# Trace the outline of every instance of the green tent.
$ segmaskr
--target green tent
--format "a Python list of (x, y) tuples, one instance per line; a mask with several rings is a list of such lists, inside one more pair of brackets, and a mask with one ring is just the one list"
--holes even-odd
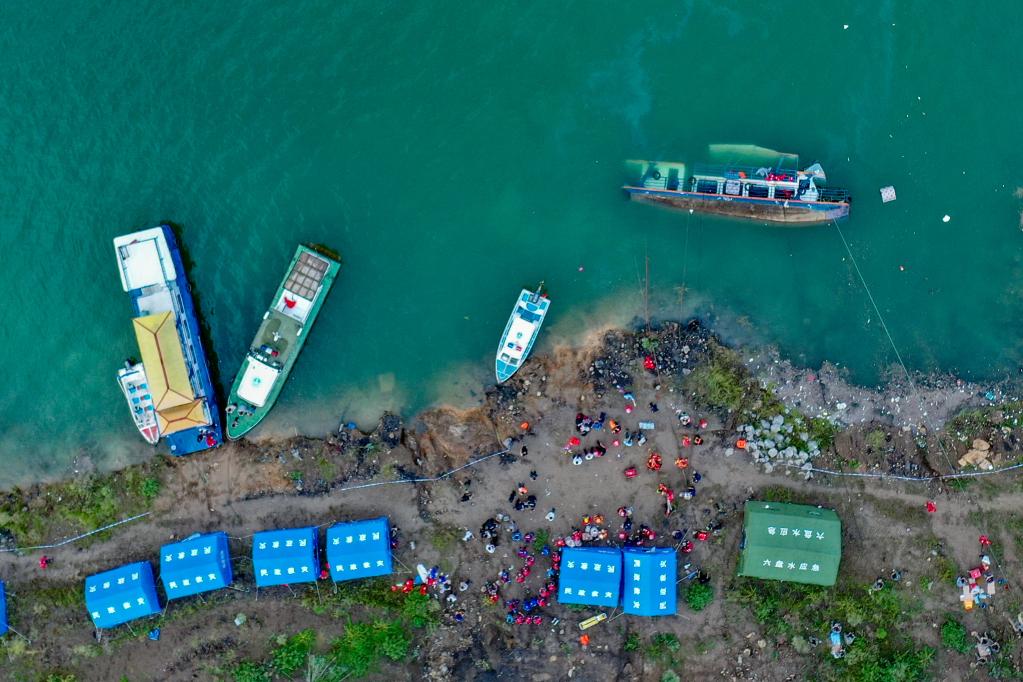
[(799, 504), (747, 501), (745, 508), (744, 535), (738, 573), (743, 576), (831, 586), (835, 583), (841, 558), (841, 521), (834, 510)]

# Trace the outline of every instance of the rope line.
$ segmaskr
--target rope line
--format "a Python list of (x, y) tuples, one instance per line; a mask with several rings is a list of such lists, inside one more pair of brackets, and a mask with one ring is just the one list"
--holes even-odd
[(51, 544), (26, 547), (10, 548), (6, 548), (0, 549), (0, 552), (21, 552), (42, 549), (51, 549), (63, 546), (115, 527), (124, 524), (131, 522), (149, 515), (153, 512), (145, 512), (140, 514), (118, 521), (80, 535)]
[(776, 466), (781, 466), (816, 473), (841, 477), (869, 478), (894, 480), (914, 482), (931, 482), (945, 480), (965, 479), (998, 474), (1016, 470), (1023, 469), (1023, 463), (1016, 464), (986, 471), (963, 472), (925, 477), (916, 477), (892, 474), (865, 472), (845, 472), (813, 467), (809, 469), (802, 469), (802, 465), (782, 462), (783, 463), (772, 463)]

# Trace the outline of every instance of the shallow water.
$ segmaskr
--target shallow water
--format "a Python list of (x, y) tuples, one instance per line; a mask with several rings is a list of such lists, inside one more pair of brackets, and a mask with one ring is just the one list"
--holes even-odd
[[(743, 12), (707, 2), (645, 5), (639, 13), (616, 3), (499, 4), (361, 2), (247, 3), (134, 3), (112, 1), (6, 6), (0, 29), (0, 129), (5, 167), (0, 186), (0, 281), (5, 291), (0, 342), (9, 351), (0, 399), (0, 483), (63, 473), (79, 455), (110, 467), (151, 453), (133, 432), (112, 374), (135, 351), (126, 296), (120, 291), (110, 240), (119, 232), (174, 221), (195, 264), (190, 275), (211, 333), (223, 388), (227, 385), (298, 241), (324, 242), (344, 253), (346, 265), (264, 434), (332, 429), (341, 418), (370, 421), (382, 407), (413, 410), (437, 400), (468, 400), (491, 375), (494, 348), (519, 286), (545, 279), (554, 299), (546, 343), (572, 338), (591, 325), (640, 313), (644, 260), (648, 254), (656, 313), (678, 311), (676, 287), (686, 284), (685, 310), (724, 316), (804, 363), (834, 360), (868, 383), (896, 359), (834, 227), (783, 229), (675, 214), (625, 202), (620, 192), (623, 158), (698, 159), (708, 142), (749, 142), (800, 153), (823, 163), (833, 184), (849, 186), (856, 200), (844, 232), (905, 362), (916, 369), (956, 369), (974, 378), (1000, 378), (1023, 363), (1018, 338), (1022, 281), (1019, 217), (1022, 82), (1013, 72), (1020, 18), (1012, 5), (978, 12), (969, 5), (889, 2), (842, 8), (793, 2)], [(882, 207), (877, 189), (894, 183), (899, 200)]]

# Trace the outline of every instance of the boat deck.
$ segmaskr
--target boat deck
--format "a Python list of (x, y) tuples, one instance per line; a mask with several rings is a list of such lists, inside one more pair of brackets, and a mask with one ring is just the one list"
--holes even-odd
[(284, 288), (308, 300), (313, 300), (329, 267), (329, 262), (309, 252), (303, 252), (288, 276), (284, 284)]
[(265, 363), (279, 368), (284, 366), (288, 358), (297, 346), (297, 341), (303, 328), (297, 321), (274, 311), (269, 313), (261, 325), (251, 351)]
[(517, 371), (531, 350), (546, 314), (550, 300), (541, 296), (534, 301), (534, 293), (523, 289), (503, 334), (496, 358), (496, 376), (499, 383), (507, 380)]

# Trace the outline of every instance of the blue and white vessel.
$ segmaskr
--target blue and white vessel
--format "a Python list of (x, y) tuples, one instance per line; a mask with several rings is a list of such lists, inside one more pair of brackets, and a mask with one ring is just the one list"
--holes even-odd
[(549, 300), (542, 292), (543, 283), (541, 283), (535, 292), (525, 289), (521, 291), (503, 334), (496, 356), (496, 378), (498, 384), (505, 382), (519, 369), (531, 351), (549, 308)]
[(819, 162), (803, 168), (797, 156), (750, 145), (711, 145), (709, 155), (715, 162), (711, 164), (696, 164), (689, 170), (684, 163), (640, 160), (627, 162), (631, 179), (622, 189), (631, 200), (679, 210), (795, 225), (813, 225), (843, 218), (849, 215), (851, 200), (848, 190), (826, 187), (827, 177)]
[(133, 324), (142, 362), (129, 364), (118, 373), (118, 380), (138, 429), (148, 442), (165, 439), (173, 455), (185, 455), (219, 446), (223, 440), (220, 416), (206, 356), (200, 338), (200, 326), (178, 245), (170, 226), (164, 225), (114, 238), (114, 245), (123, 290), (129, 294), (133, 312)]

